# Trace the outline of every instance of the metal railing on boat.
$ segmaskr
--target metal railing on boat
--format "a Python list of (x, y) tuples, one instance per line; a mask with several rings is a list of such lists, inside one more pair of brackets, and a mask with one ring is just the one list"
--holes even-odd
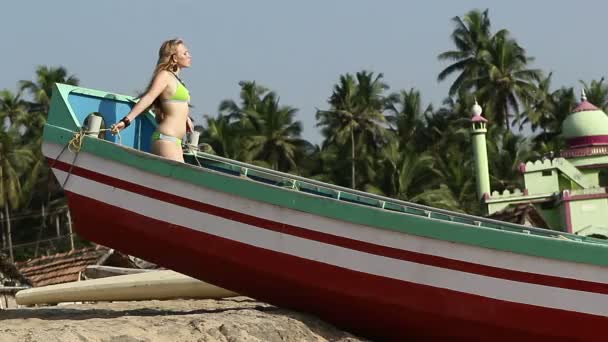
[(245, 176), (250, 179), (268, 184), (347, 202), (375, 207), (380, 209), (427, 217), (427, 218), (448, 221), (473, 226), (547, 237), (606, 244), (608, 243), (601, 240), (570, 234), (564, 232), (526, 226), (447, 210), (391, 198), (327, 183), (242, 162), (199, 151), (190, 150), (184, 154), (188, 163), (209, 169), (238, 176)]

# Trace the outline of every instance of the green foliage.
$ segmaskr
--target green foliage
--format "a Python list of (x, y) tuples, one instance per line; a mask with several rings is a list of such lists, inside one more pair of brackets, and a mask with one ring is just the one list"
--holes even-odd
[(460, 73), (452, 84), (449, 91), (449, 96), (453, 96), (462, 90), (468, 90), (472, 84), (466, 81), (472, 80), (478, 78), (482, 72), (483, 60), (487, 52), (491, 36), (490, 29), (490, 21), (487, 9), (482, 13), (478, 10), (472, 10), (462, 17), (457, 16), (452, 19), (455, 28), (451, 35), (452, 40), (457, 50), (452, 50), (442, 53), (438, 56), (439, 60), (445, 60), (454, 62), (438, 74), (438, 81), (442, 81), (452, 74), (459, 72)]
[[(7, 229), (7, 217), (12, 223), (12, 236), (14, 244), (29, 242), (36, 239), (40, 230), (29, 221), (21, 218), (33, 216), (32, 210), (39, 210), (44, 205), (50, 210), (54, 210), (56, 206), (65, 207), (65, 199), (41, 152), (42, 135), (53, 85), (57, 82), (78, 85), (78, 78), (69, 75), (64, 67), (37, 67), (35, 81), (20, 81), (18, 85), (19, 91), (15, 93), (7, 89), (0, 91), (0, 208), (3, 212), (2, 230)], [(20, 249), (15, 256), (24, 258), (32, 255)], [(2, 247), (6, 247), (8, 237), (4, 230), (0, 235), (3, 236)], [(33, 98), (30, 102), (23, 98), (24, 92)]]
[(483, 12), (475, 10), (469, 12), (462, 18), (454, 17), (455, 28), (452, 34), (453, 41), (456, 46), (456, 50), (444, 52), (437, 57), (441, 60), (451, 60), (455, 62), (442, 71), (438, 77), (439, 82), (445, 80), (449, 75), (460, 72), (450, 89), (450, 97), (462, 91), (475, 93), (480, 101), (485, 104), (485, 114), (494, 124), (510, 128), (511, 116), (517, 122), (521, 120), (520, 106), (525, 106), (533, 101), (536, 90), (536, 84), (542, 76), (542, 72), (538, 69), (529, 69), (528, 65), (534, 59), (527, 56), (525, 50), (512, 38), (506, 29), (500, 30), (493, 35), (490, 30), (490, 22), (487, 10)]
[(599, 81), (597, 80), (592, 80), (589, 84), (581, 80), (580, 82), (584, 88), (586, 93), (587, 100), (595, 105), (599, 108), (605, 111), (608, 109), (608, 84), (604, 83), (605, 80), (603, 76)]
[(41, 65), (36, 68), (36, 81), (24, 80), (20, 81), (19, 84), (20, 91), (28, 90), (35, 101), (31, 104), (31, 110), (44, 113), (45, 117), (48, 112), (52, 90), (55, 83), (63, 83), (73, 85), (79, 85), (79, 79), (73, 75), (68, 76), (67, 70), (63, 67), (50, 67)]
[(370, 163), (365, 152), (376, 153), (386, 141), (386, 118), (383, 112), (386, 106), (387, 99), (383, 93), (389, 86), (382, 81), (383, 74), (374, 75), (374, 72), (362, 71), (354, 75), (350, 74), (340, 75), (339, 83), (334, 86), (333, 92), (328, 101), (331, 109), (325, 110), (318, 110), (316, 116), (321, 132), (324, 137), (323, 148), (327, 148), (332, 145), (336, 145), (341, 148), (348, 146), (350, 150), (350, 184), (352, 188), (357, 188), (357, 184), (366, 184), (370, 178), (361, 176), (357, 177), (356, 170), (358, 164), (369, 172)]
[(301, 138), (302, 127), (300, 122), (293, 120), (298, 109), (288, 106), (280, 105), (278, 96), (264, 87), (250, 81), (245, 81), (238, 83), (241, 87), (240, 96), (240, 106), (234, 100), (225, 100), (220, 103), (218, 118), (207, 118), (207, 129), (203, 135), (203, 140), (211, 145), (216, 153), (220, 155), (245, 161), (283, 171), (293, 171), (299, 173), (297, 160), (305, 155), (303, 151), (311, 147), (310, 143)]
[(527, 139), (510, 131), (496, 126), (489, 129), (487, 136), (487, 145), (491, 184), (491, 188), (501, 192), (506, 189), (512, 191), (517, 188), (522, 189), (524, 184), (520, 172), (518, 172), (518, 168), (521, 163), (533, 158), (533, 153), (531, 147), (530, 139)]

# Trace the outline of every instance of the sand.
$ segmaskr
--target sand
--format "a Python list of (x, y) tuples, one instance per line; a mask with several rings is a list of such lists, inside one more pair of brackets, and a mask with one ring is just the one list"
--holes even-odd
[(366, 341), (342, 331), (314, 317), (286, 310), (245, 297), (234, 297), (218, 300), (180, 300), (90, 303), (0, 310), (0, 342), (17, 341), (63, 341), (67, 342), (98, 341), (142, 342), (147, 341), (269, 341), (334, 341), (345, 342)]

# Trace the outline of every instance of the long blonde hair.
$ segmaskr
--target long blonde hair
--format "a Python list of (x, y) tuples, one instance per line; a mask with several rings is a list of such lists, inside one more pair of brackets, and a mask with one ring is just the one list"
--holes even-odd
[[(183, 44), (183, 40), (178, 38), (164, 41), (159, 50), (157, 63), (153, 74), (146, 90), (146, 94), (151, 87), (154, 79), (159, 72), (163, 70), (169, 71), (173, 73), (177, 71), (179, 67), (172, 57), (177, 53), (177, 47), (181, 44)], [(156, 116), (156, 120), (159, 124), (163, 120), (164, 114), (162, 110), (160, 98), (158, 96), (154, 101), (151, 107)]]

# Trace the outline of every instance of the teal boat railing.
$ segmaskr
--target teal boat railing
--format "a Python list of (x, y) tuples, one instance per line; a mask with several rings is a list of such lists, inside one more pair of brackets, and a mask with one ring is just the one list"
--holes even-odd
[(237, 176), (245, 176), (249, 179), (271, 185), (290, 189), (310, 194), (347, 202), (374, 207), (379, 209), (426, 217), (426, 218), (440, 220), (477, 227), (495, 229), (517, 233), (584, 242), (604, 244), (608, 244), (605, 240), (571, 234), (564, 232), (526, 226), (442, 209), (390, 198), (383, 196), (347, 188), (303, 177), (269, 169), (195, 150), (189, 149), (184, 155), (186, 161), (190, 164), (212, 170)]

